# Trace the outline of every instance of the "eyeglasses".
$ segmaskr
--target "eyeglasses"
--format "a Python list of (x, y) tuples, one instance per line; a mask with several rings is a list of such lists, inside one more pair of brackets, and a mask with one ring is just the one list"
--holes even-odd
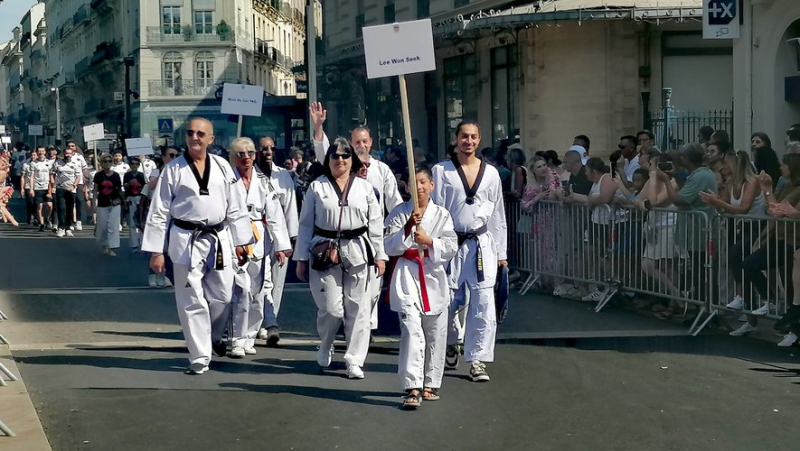
[(330, 154), (329, 154), (331, 159), (335, 160), (342, 159), (346, 159), (344, 160), (350, 159), (352, 155), (349, 153), (345, 153), (341, 154), (337, 153), (332, 153)]
[(252, 158), (255, 156), (256, 152), (253, 150), (249, 151), (238, 151), (236, 154), (238, 158), (243, 158), (248, 157)]
[(205, 137), (206, 136), (206, 132), (200, 131), (187, 130), (186, 132), (186, 136), (188, 137), (192, 137), (196, 136), (201, 139)]

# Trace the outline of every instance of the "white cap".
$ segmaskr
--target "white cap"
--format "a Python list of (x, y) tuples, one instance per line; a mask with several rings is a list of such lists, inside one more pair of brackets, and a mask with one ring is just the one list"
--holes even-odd
[(569, 148), (569, 151), (574, 151), (578, 153), (579, 154), (581, 158), (582, 164), (586, 164), (589, 158), (586, 154), (586, 149), (582, 146), (578, 145), (574, 145)]

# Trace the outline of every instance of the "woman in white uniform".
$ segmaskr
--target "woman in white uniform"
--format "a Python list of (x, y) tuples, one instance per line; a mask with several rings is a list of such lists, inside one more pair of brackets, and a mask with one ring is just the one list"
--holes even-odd
[(401, 333), (399, 364), (398, 373), (406, 395), (403, 404), (404, 408), (417, 408), (422, 400), (438, 400), (444, 370), (448, 319), (447, 312), (450, 302), (450, 291), (446, 266), (455, 255), (458, 248), (458, 240), (450, 214), (443, 208), (429, 201), (433, 187), (432, 174), (428, 168), (416, 167), (416, 186), (420, 208), (415, 213), (412, 202), (402, 203), (392, 211), (386, 221), (386, 233), (385, 244), (387, 254), (398, 258), (390, 284), (390, 308), (399, 314)]
[(367, 294), (368, 266), (375, 265), (380, 275), (384, 272), (386, 257), (383, 244), (382, 213), (371, 184), (357, 176), (361, 163), (347, 139), (337, 138), (327, 151), (323, 166), (324, 175), (310, 184), (301, 211), (299, 233), (294, 256), (297, 263), (297, 276), (302, 280), (309, 279), (311, 291), (318, 309), (317, 326), (321, 341), (317, 362), (324, 369), (330, 365), (333, 353), (333, 344), (337, 330), (344, 319), (347, 349), (344, 359), (347, 365), (347, 377), (358, 380), (365, 376), (362, 369), (368, 351), (370, 330), (371, 299)]

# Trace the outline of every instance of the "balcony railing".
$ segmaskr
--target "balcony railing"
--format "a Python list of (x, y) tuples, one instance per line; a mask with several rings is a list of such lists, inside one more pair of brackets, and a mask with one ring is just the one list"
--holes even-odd
[(224, 81), (198, 80), (150, 80), (148, 84), (150, 97), (157, 97), (188, 96), (195, 96), (206, 97), (213, 96), (218, 87)]
[(255, 53), (259, 55), (267, 55), (269, 50), (269, 47), (267, 42), (262, 39), (258, 38), (255, 41)]
[(235, 37), (233, 33), (230, 33), (226, 36), (221, 36), (215, 33), (205, 34), (196, 34), (192, 28), (192, 33), (183, 33), (182, 29), (176, 33), (177, 30), (171, 26), (163, 27), (146, 27), (147, 42), (151, 44), (156, 43), (202, 42), (233, 42)]
[(79, 25), (85, 20), (88, 20), (90, 11), (89, 7), (84, 3), (75, 13), (73, 16), (73, 25), (77, 27)]

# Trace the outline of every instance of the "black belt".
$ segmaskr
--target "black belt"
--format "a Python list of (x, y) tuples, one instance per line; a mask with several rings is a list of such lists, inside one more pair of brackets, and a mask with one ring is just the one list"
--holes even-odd
[(178, 219), (173, 219), (172, 222), (175, 226), (183, 230), (192, 232), (191, 241), (192, 248), (195, 242), (200, 236), (208, 234), (213, 235), (215, 242), (212, 242), (212, 247), (206, 259), (206, 264), (209, 265), (209, 257), (213, 254), (215, 255), (214, 264), (214, 269), (219, 270), (224, 269), (223, 251), (222, 247), (219, 243), (219, 238), (218, 233), (224, 230), (225, 224), (221, 223), (213, 225), (204, 225)]
[(314, 235), (322, 237), (328, 239), (335, 239), (339, 238), (344, 239), (351, 240), (361, 236), (368, 232), (368, 225), (360, 228), (351, 230), (343, 230), (339, 232), (332, 230), (328, 230), (317, 227), (314, 228)]
[(484, 266), (483, 262), (482, 251), (478, 237), (484, 234), (489, 230), (486, 224), (480, 228), (469, 232), (456, 232), (459, 248), (466, 240), (475, 240), (477, 245), (477, 257), (476, 265), (478, 282), (484, 282)]

